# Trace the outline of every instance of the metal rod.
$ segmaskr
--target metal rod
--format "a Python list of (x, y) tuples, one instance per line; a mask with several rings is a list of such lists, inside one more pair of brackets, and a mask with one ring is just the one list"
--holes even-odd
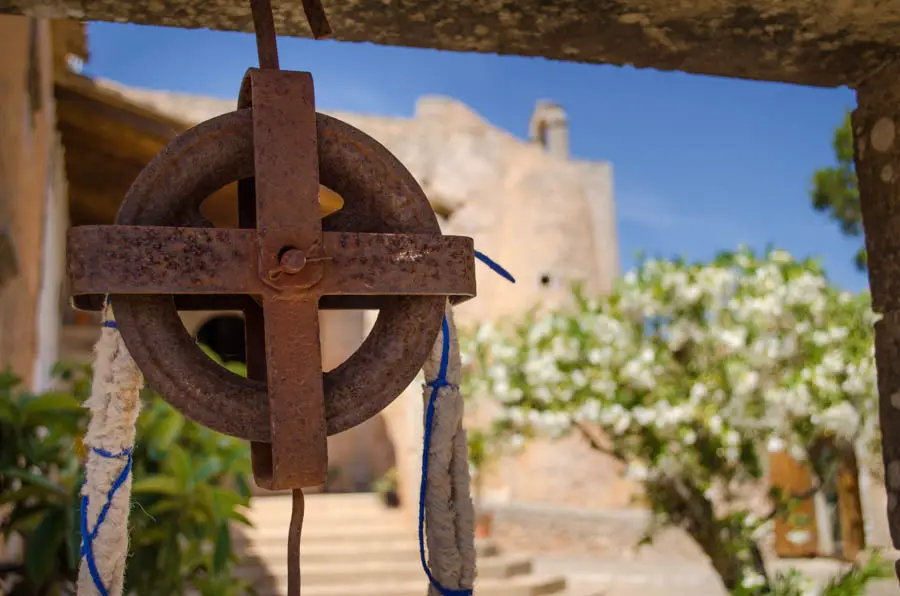
[(292, 511), (288, 539), (287, 563), (288, 575), (288, 596), (300, 596), (301, 592), (300, 547), (301, 534), (305, 510), (305, 502), (304, 493), (299, 489), (294, 489), (292, 493)]
[(265, 69), (279, 69), (279, 62), (277, 44), (277, 37), (272, 9), (271, 0), (251, 0), (251, 7), (257, 44), (260, 68)]
[(332, 30), (328, 21), (326, 13), (322, 4), (321, 0), (302, 0), (304, 11), (314, 39), (324, 39), (331, 36)]

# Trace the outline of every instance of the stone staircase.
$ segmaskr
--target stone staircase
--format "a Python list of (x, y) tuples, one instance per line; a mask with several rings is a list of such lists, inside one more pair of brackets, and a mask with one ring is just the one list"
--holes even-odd
[[(415, 524), (396, 511), (386, 509), (373, 494), (316, 494), (307, 496), (302, 542), (301, 569), (303, 596), (422, 596), (426, 594), (427, 580), (420, 565)], [(252, 529), (235, 529), (235, 544), (244, 557), (235, 575), (251, 582), (260, 596), (281, 596), (286, 594), (287, 569), (286, 562), (286, 534), (290, 516), (291, 500), (289, 496), (254, 497), (248, 517), (255, 525)], [(541, 596), (561, 593), (566, 587), (562, 577), (537, 577), (531, 574), (532, 564), (529, 558), (500, 554), (492, 543), (478, 542), (478, 577), (475, 588), (477, 596)]]

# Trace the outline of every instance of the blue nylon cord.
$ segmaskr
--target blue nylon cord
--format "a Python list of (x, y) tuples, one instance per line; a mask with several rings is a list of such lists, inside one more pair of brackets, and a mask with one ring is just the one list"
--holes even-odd
[[(436, 378), (427, 384), (431, 389), (426, 412), (425, 421), (418, 515), (418, 532), (420, 560), (424, 571), (430, 582), (439, 592), (443, 596), (472, 596), (474, 589), (449, 589), (441, 585), (433, 575), (426, 562), (424, 533), (425, 521), (425, 505), (428, 471), (428, 459), (436, 402), (441, 387), (454, 387), (448, 381), (446, 377), (450, 353), (450, 337), (448, 320), (445, 315), (442, 321), (442, 348), (440, 364)], [(516, 280), (508, 271), (479, 251), (475, 251), (475, 256), (494, 271), (514, 284)]]
[(102, 508), (93, 531), (88, 531), (88, 508), (89, 500), (87, 495), (82, 495), (80, 510), (80, 522), (82, 538), (81, 556), (86, 560), (91, 578), (101, 596), (108, 596), (108, 590), (103, 584), (94, 557), (92, 546), (102, 524), (105, 520), (111, 507), (112, 500), (119, 488), (124, 484), (132, 470), (133, 459), (131, 449), (126, 449), (119, 453), (113, 453), (96, 447), (91, 450), (102, 457), (109, 459), (116, 459), (127, 458), (125, 465), (108, 492), (105, 503)]

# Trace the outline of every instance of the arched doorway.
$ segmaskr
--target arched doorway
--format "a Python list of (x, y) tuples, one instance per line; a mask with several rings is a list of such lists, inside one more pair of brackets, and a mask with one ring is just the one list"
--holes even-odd
[(195, 335), (197, 341), (214, 351), (225, 362), (235, 362), (246, 363), (246, 347), (244, 321), (242, 316), (235, 314), (225, 314), (212, 317), (200, 326)]

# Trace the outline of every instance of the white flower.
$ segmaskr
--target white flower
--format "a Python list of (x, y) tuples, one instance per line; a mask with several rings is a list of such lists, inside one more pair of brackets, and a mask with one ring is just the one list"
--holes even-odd
[(779, 453), (785, 450), (785, 442), (781, 438), (776, 436), (771, 436), (768, 441), (767, 448), (768, 452), (773, 453)]
[(860, 416), (856, 409), (848, 402), (843, 402), (825, 409), (818, 418), (822, 427), (833, 432), (837, 436), (846, 440), (853, 440), (859, 431), (861, 422)]
[(629, 463), (626, 469), (626, 477), (632, 480), (641, 481), (646, 480), (649, 475), (649, 469), (643, 464), (639, 462), (629, 462)]
[[(738, 506), (739, 487), (763, 462), (741, 460), (767, 457), (765, 451), (786, 452), (799, 461), (807, 459), (806, 447), (827, 436), (849, 441), (859, 450), (861, 466), (876, 466), (880, 458), (872, 323), (877, 319), (863, 300), (829, 286), (821, 272), (778, 249), (760, 257), (746, 249), (710, 265), (690, 265), (666, 260), (649, 260), (624, 276), (610, 296), (594, 296), (531, 316), (526, 324), (482, 325), (464, 342), (467, 383), (473, 390), (490, 392), (500, 411), (495, 418), (509, 444), (525, 442), (525, 436), (559, 437), (577, 421), (599, 426), (628, 466), (628, 475), (644, 483), (657, 474), (693, 474), (700, 490), (726, 508)], [(749, 517), (746, 531), (759, 540), (772, 526)], [(696, 451), (711, 444), (721, 449), (716, 459)], [(751, 572), (748, 582), (759, 581)]]
[(742, 587), (749, 589), (757, 588), (766, 585), (766, 580), (762, 575), (754, 571), (748, 571), (744, 576), (741, 582)]

